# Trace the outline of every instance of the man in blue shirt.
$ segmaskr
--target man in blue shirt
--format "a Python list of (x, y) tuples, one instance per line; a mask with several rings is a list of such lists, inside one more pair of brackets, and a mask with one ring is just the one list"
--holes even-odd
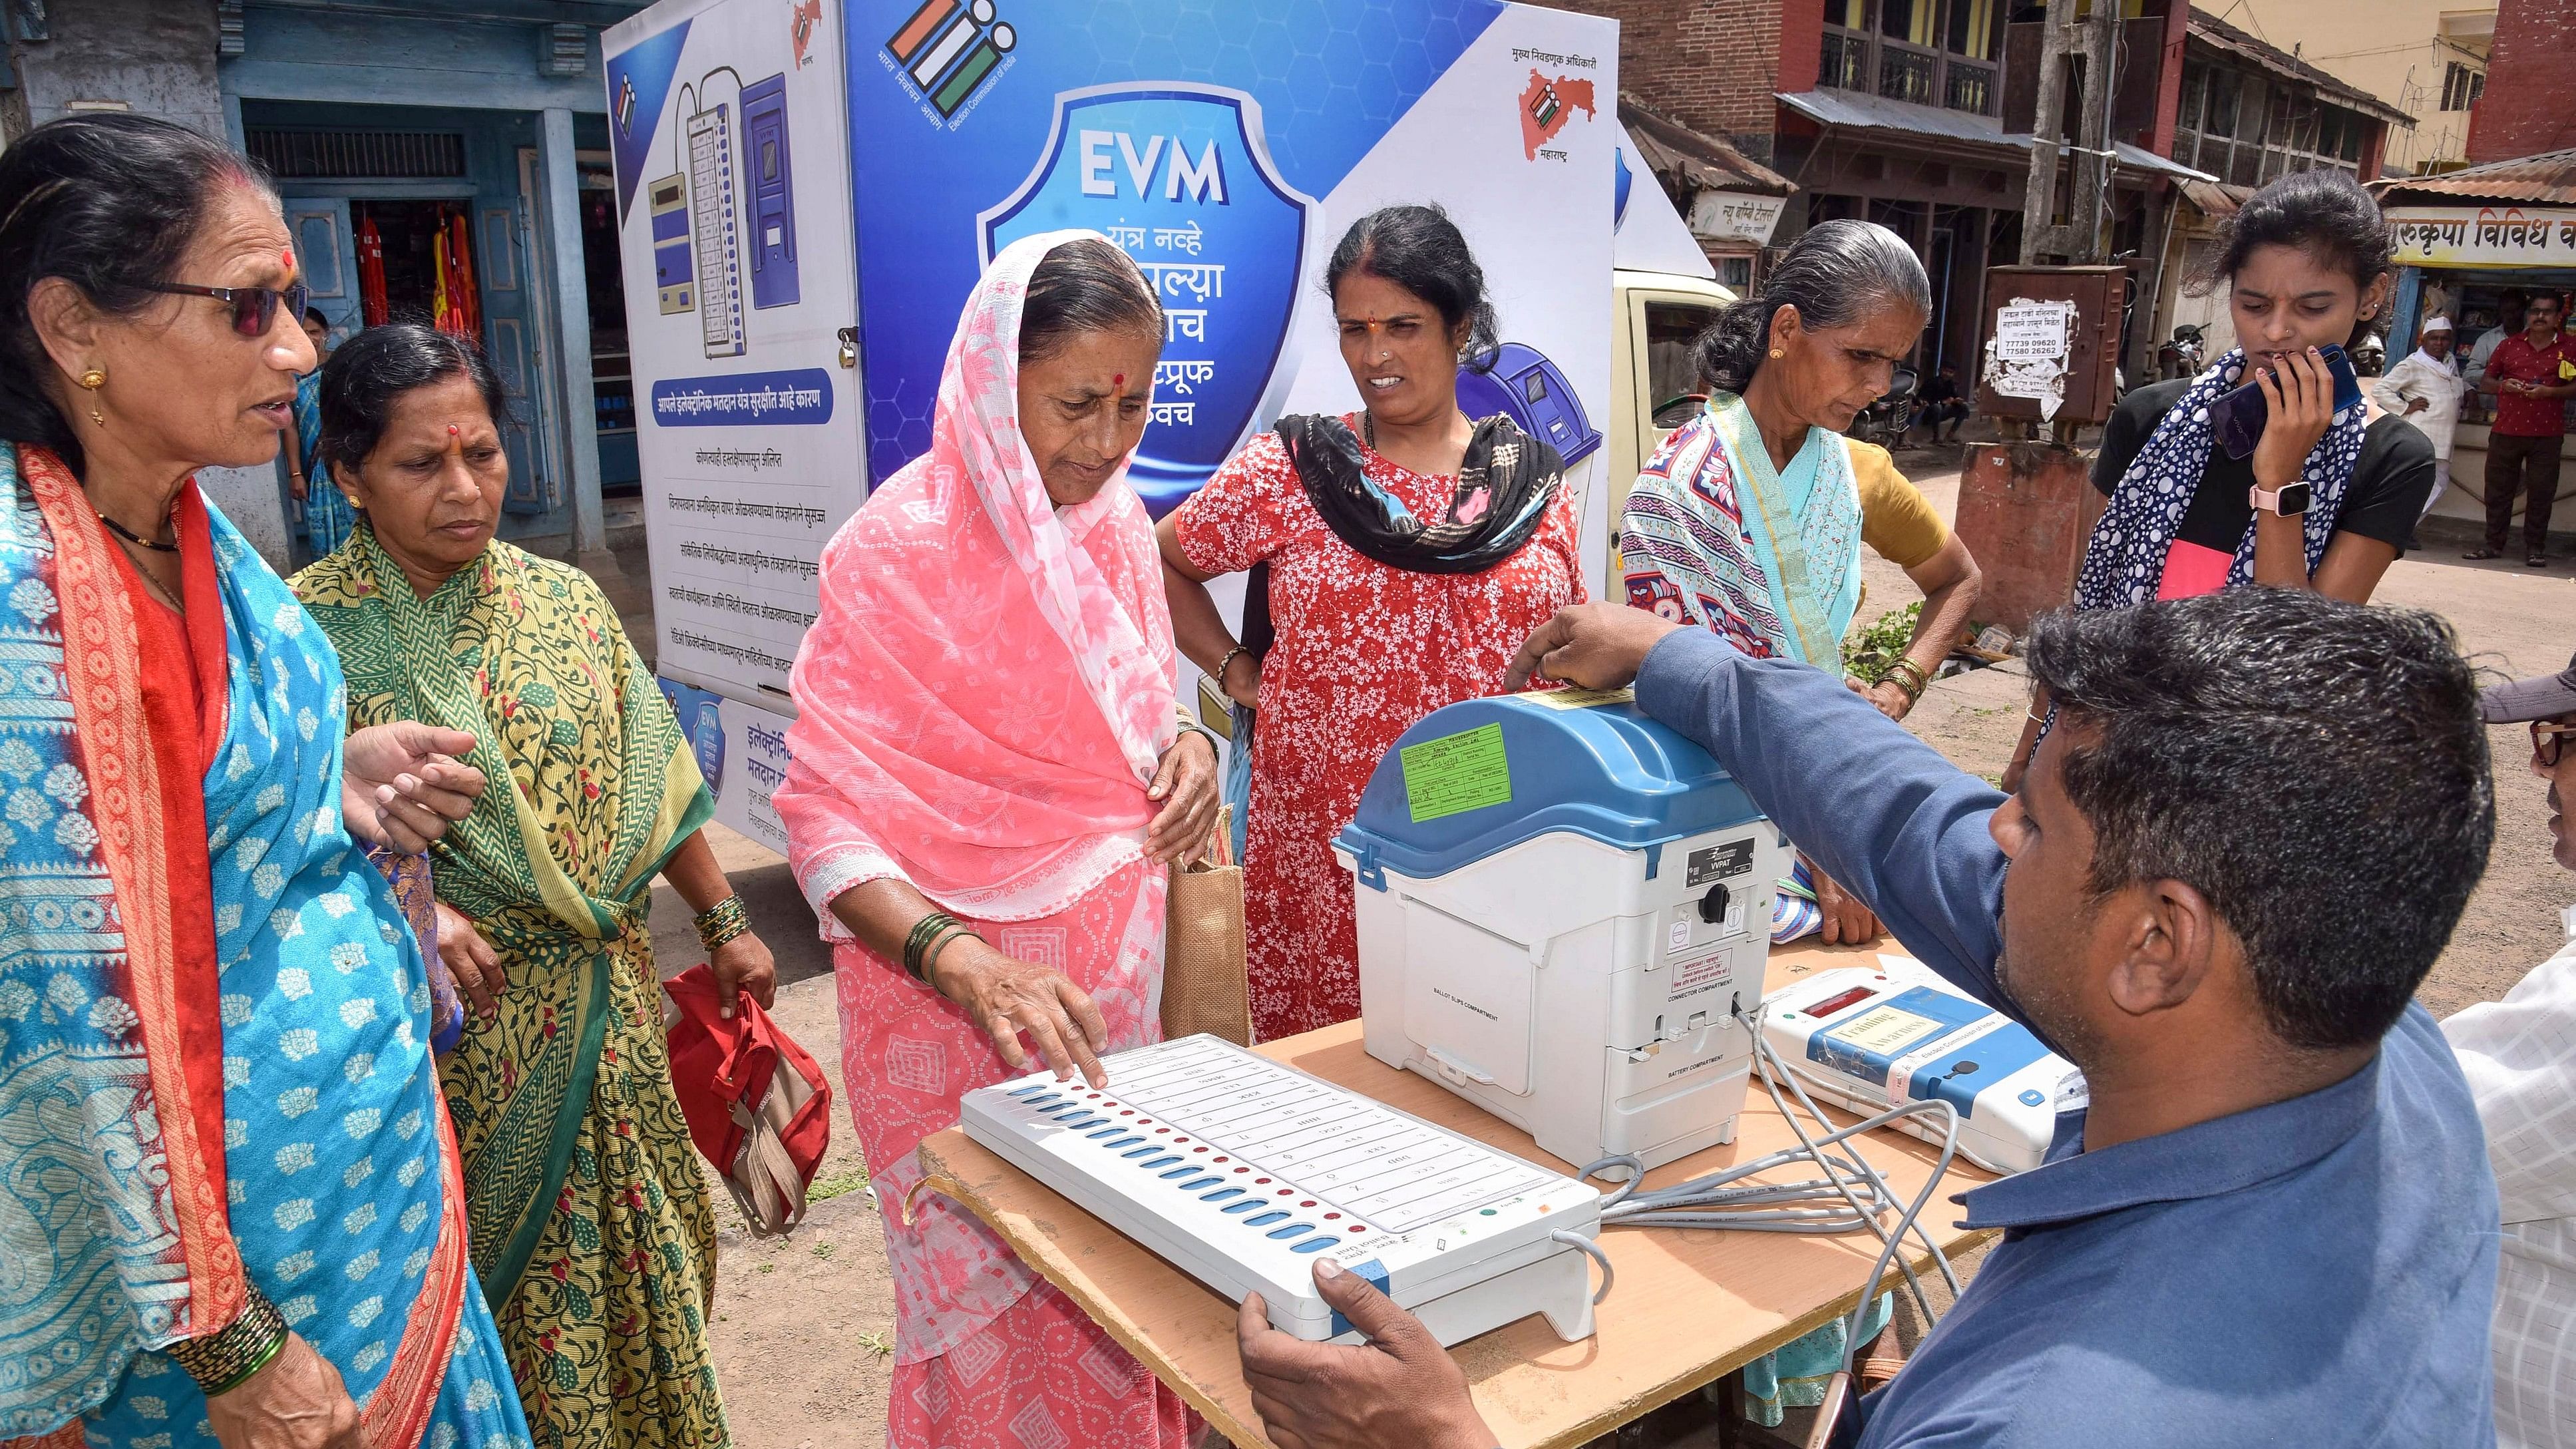
[[(1819, 670), (1744, 656), (1713, 635), (1610, 604), (1564, 610), (1525, 645), (1514, 670), (1601, 688), (1635, 680), (1639, 708), (1705, 745), (1823, 870), (1858, 894), (1911, 952), (1951, 981), (2028, 1025), (2086, 1072), (2090, 1104), (2062, 1113), (2047, 1164), (1959, 1195), (1969, 1225), (2004, 1230), (1970, 1287), (1896, 1380), (1845, 1414), (1836, 1442), (1892, 1446), (2492, 1445), (2488, 1328), (2497, 1266), (2497, 1198), (2468, 1086), (2433, 1021), (2412, 999), (2483, 869), (2495, 818), (2477, 687), (2446, 626), (2426, 614), (2343, 605), (2302, 590), (2249, 588), (2125, 610), (2049, 616), (2034, 629), (2027, 662), (2059, 711), (2020, 796), (2007, 797), (1954, 767)], [(1417, 1323), (1359, 1280), (1317, 1264), (1322, 1292), (1373, 1340), (1361, 1348), (1305, 1344), (1269, 1329), (1257, 1298), (1245, 1304), (1238, 1337), (1256, 1408), (1282, 1448), (1492, 1449), (1457, 1369)]]

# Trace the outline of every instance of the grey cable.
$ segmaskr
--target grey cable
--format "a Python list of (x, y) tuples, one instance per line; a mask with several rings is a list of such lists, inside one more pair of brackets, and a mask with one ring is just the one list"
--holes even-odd
[(1615, 1271), (1606, 1253), (1590, 1238), (1568, 1229), (1559, 1228), (1548, 1234), (1551, 1240), (1571, 1245), (1588, 1256), (1601, 1268), (1602, 1282), (1590, 1301), (1596, 1305), (1603, 1301), (1610, 1292), (1615, 1280)]
[[(1762, 1006), (1732, 1018), (1752, 1036), (1758, 1071), (1774, 1104), (1800, 1143), (1671, 1187), (1644, 1191), (1642, 1161), (1627, 1153), (1586, 1163), (1575, 1175), (1587, 1179), (1609, 1167), (1626, 1167), (1631, 1175), (1599, 1205), (1601, 1225), (1836, 1235), (1867, 1228), (1882, 1244), (1847, 1325), (1842, 1368), (1849, 1370), (1877, 1284), (1893, 1259), (1928, 1323), (1935, 1317), (1921, 1277), (1897, 1252), (1909, 1230), (1924, 1244), (1954, 1297), (1962, 1287), (1945, 1253), (1918, 1221), (1958, 1151), (1958, 1115), (1951, 1103), (1938, 1099), (1903, 1103), (1838, 1129), (1806, 1090), (1799, 1071), (1772, 1048), (1762, 1030)], [(1829, 1149), (1882, 1126), (1917, 1116), (1934, 1117), (1942, 1126), (1939, 1159), (1912, 1202), (1901, 1202), (1880, 1173), (1854, 1148), (1839, 1153)], [(1745, 1182), (1756, 1174), (1799, 1162), (1812, 1163), (1824, 1176), (1792, 1182)], [(1824, 1134), (1811, 1135), (1781, 1091), (1782, 1082)], [(1608, 1292), (1608, 1259), (1586, 1243), (1605, 1271), (1604, 1295)], [(1898, 1216), (1892, 1229), (1879, 1219), (1891, 1211)]]

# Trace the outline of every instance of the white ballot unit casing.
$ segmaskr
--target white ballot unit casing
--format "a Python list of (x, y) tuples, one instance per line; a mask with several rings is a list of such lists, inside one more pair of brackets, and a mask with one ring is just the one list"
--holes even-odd
[[(1956, 1112), (1959, 1153), (1980, 1167), (2007, 1175), (2040, 1167), (2052, 1142), (2059, 1112), (2079, 1108), (2090, 1098), (2082, 1074), (2070, 1061), (2050, 1051), (2029, 1029), (1979, 1002), (1910, 957), (1881, 953), (1875, 965), (1837, 968), (1789, 983), (1766, 998), (1765, 1032), (1775, 1051), (1824, 1101), (1867, 1116), (1908, 1101), (1949, 1100)], [(1922, 1117), (1907, 1117), (1891, 1125), (1927, 1141), (1941, 1142), (1946, 1129)]]
[(967, 1135), (1234, 1302), (1260, 1291), (1274, 1327), (1308, 1341), (1357, 1342), (1361, 1336), (1317, 1291), (1311, 1274), (1317, 1258), (1330, 1258), (1413, 1312), (1444, 1346), (1539, 1312), (1569, 1342), (1593, 1333), (1592, 1238), (1598, 1231), (1601, 1194), (1592, 1187), (1209, 1036), (1198, 1034), (1107, 1056), (1105, 1089), (1038, 1073), (967, 1092), (960, 1105)]
[(1730, 775), (1696, 744), (1639, 712), (1627, 693), (1562, 690), (1466, 701), (1438, 710), (1406, 731), (1372, 775), (1353, 823), (1334, 840), (1335, 858), (1354, 875), (1365, 1049), (1388, 1065), (1417, 1072), (1530, 1133), (1539, 1148), (1577, 1166), (1629, 1154), (1650, 1168), (1733, 1138), (1754, 1055), (1751, 1036), (1734, 1017), (1761, 997), (1774, 889), (1790, 858), (1787, 844)]

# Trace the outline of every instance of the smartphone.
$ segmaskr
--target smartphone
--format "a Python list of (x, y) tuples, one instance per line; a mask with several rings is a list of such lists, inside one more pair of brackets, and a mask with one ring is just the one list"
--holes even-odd
[[(2212, 404), (2209, 410), (2212, 431), (2231, 458), (2241, 460), (2250, 457), (2259, 442), (2268, 418), (2268, 405), (2260, 386), (2250, 379)], [(2329, 345), (2319, 350), (2334, 382), (2333, 408), (2338, 413), (2361, 402), (2361, 387), (2350, 361), (2341, 346)]]

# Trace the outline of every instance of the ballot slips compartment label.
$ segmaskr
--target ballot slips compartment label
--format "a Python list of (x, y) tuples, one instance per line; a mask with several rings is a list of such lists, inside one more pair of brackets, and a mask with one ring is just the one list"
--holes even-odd
[(1739, 839), (1692, 851), (1687, 858), (1686, 887), (1694, 889), (1751, 872), (1755, 852), (1754, 841)]
[(1417, 899), (1403, 920), (1404, 946), (1413, 967), (1406, 977), (1403, 1006), (1409, 1037), (1436, 1052), (1443, 1066), (1514, 1095), (1530, 1092), (1534, 1002), (1539, 981), (1528, 948)]
[(1417, 823), (1509, 802), (1513, 796), (1501, 725), (1490, 723), (1471, 730), (1407, 746), (1398, 752), (1412, 820)]
[(1853, 1007), (1851, 1015), (1812, 1035), (1807, 1046), (1810, 1060), (1885, 1087), (1901, 1056), (1951, 1035), (1986, 1018), (1989, 1010), (1978, 1003), (1920, 986), (1872, 1004)]

